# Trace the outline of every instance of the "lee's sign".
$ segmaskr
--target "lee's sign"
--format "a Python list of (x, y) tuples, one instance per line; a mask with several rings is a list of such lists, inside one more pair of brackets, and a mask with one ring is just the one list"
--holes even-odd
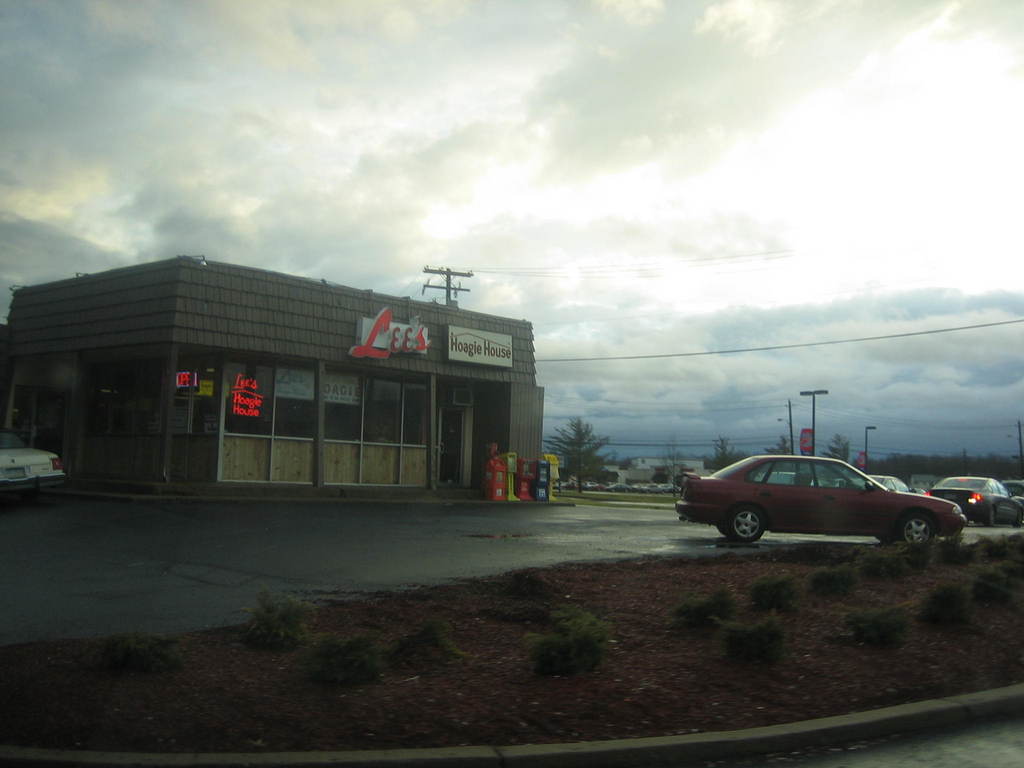
[(513, 364), (512, 349), (512, 336), (453, 326), (448, 326), (448, 360), (467, 363), (497, 366), (511, 368)]
[(421, 324), (418, 317), (412, 317), (408, 323), (401, 323), (394, 321), (392, 311), (388, 308), (384, 308), (373, 318), (361, 318), (357, 328), (358, 344), (350, 348), (349, 353), (352, 357), (381, 359), (388, 358), (393, 354), (404, 353), (426, 354), (430, 345), (428, 329)]

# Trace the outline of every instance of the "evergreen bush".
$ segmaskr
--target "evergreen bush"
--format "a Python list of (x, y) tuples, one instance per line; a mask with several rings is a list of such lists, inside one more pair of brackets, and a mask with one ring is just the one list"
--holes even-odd
[(246, 609), (251, 617), (244, 629), (244, 641), (254, 647), (277, 650), (285, 650), (297, 647), (308, 638), (308, 624), (314, 613), (313, 605), (290, 596), (280, 595), (273, 595), (264, 589), (258, 595), (256, 608)]
[(849, 614), (846, 618), (846, 625), (850, 630), (856, 642), (870, 645), (883, 646), (897, 646), (903, 644), (906, 634), (908, 623), (904, 610), (898, 607), (861, 611)]
[(949, 564), (960, 565), (968, 564), (974, 562), (976, 555), (976, 551), (974, 547), (963, 543), (962, 533), (959, 533), (954, 536), (940, 540), (939, 549), (942, 562)]
[(959, 624), (966, 623), (970, 620), (971, 610), (971, 593), (965, 585), (957, 583), (942, 585), (934, 589), (926, 598), (921, 608), (921, 618), (926, 621), (937, 624)]
[(1008, 603), (1012, 601), (1017, 585), (1011, 575), (1003, 568), (996, 566), (992, 566), (980, 570), (976, 573), (972, 586), (972, 594), (975, 601), (986, 603)]
[(732, 618), (736, 610), (736, 602), (730, 591), (725, 588), (720, 588), (707, 597), (689, 597), (674, 609), (673, 627), (697, 627), (713, 625)]
[(785, 650), (785, 641), (781, 624), (774, 616), (756, 624), (748, 625), (732, 622), (724, 624), (721, 631), (721, 636), (726, 656), (731, 659), (747, 663), (773, 663), (781, 659)]
[(111, 671), (154, 672), (170, 671), (181, 668), (183, 663), (177, 639), (143, 633), (129, 633), (115, 635), (105, 639), (100, 648), (100, 663), (102, 667)]
[(906, 576), (909, 571), (909, 566), (902, 552), (895, 550), (872, 550), (863, 554), (859, 561), (859, 570), (862, 575), (868, 578), (886, 578), (895, 580)]
[(795, 577), (788, 575), (781, 576), (767, 576), (759, 578), (752, 584), (750, 593), (752, 605), (756, 610), (767, 611), (774, 610), (788, 612), (796, 610), (799, 595)]
[(368, 636), (359, 636), (348, 638), (343, 638), (333, 635), (322, 635), (317, 637), (302, 659), (302, 665), (308, 677), (313, 680), (344, 685), (352, 685), (373, 682), (379, 679), (383, 672), (384, 666), (383, 652), (375, 640)]
[(810, 590), (815, 594), (822, 596), (837, 596), (846, 595), (852, 592), (858, 581), (857, 571), (850, 565), (841, 565), (833, 567), (820, 569), (811, 573), (809, 580)]
[(567, 675), (594, 670), (603, 659), (610, 633), (608, 624), (586, 611), (576, 607), (569, 607), (553, 611), (552, 617), (555, 623), (555, 631), (545, 635), (529, 634), (526, 639), (529, 653), (535, 673), (547, 675)]

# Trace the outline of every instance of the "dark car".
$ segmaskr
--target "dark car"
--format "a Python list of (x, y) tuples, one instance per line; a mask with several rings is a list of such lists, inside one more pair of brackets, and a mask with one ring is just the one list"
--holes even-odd
[(766, 455), (747, 458), (704, 478), (687, 474), (676, 508), (679, 519), (713, 525), (727, 538), (740, 542), (755, 542), (767, 531), (845, 535), (873, 536), (884, 542), (894, 541), (923, 542), (937, 536), (955, 535), (966, 525), (966, 519), (955, 502), (926, 496), (889, 491), (845, 462), (829, 458)]
[(998, 479), (984, 477), (948, 477), (937, 482), (928, 493), (928, 495), (949, 500), (959, 505), (969, 520), (988, 526), (1003, 523), (1020, 527), (1024, 518), (1024, 507)]
[(1012, 497), (1024, 497), (1024, 480), (1003, 480), (1002, 482), (1009, 492)]

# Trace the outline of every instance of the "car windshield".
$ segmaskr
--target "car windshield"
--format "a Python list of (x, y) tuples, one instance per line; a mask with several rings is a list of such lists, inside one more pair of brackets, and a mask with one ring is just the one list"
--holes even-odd
[(974, 490), (984, 490), (987, 481), (983, 478), (946, 478), (938, 483), (933, 487), (938, 488), (963, 489)]
[(0, 432), (0, 449), (11, 449), (24, 448), (25, 445), (21, 438), (14, 432)]

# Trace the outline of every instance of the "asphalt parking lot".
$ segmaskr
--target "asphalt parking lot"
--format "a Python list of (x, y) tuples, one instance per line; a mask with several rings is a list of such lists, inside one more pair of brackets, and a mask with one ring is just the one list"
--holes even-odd
[[(184, 501), (150, 498), (116, 501), (45, 494), (32, 503), (4, 499), (0, 507), (0, 645), (46, 639), (97, 636), (125, 631), (177, 632), (243, 622), (260, 589), (293, 593), (310, 599), (436, 583), (570, 561), (589, 561), (654, 556), (714, 556), (726, 552), (755, 552), (826, 539), (822, 537), (769, 534), (754, 547), (728, 547), (712, 527), (678, 522), (670, 505), (653, 508), (524, 504), (301, 501)], [(1013, 528), (970, 529), (968, 536), (1010, 534)], [(874, 539), (830, 539), (854, 546)]]

